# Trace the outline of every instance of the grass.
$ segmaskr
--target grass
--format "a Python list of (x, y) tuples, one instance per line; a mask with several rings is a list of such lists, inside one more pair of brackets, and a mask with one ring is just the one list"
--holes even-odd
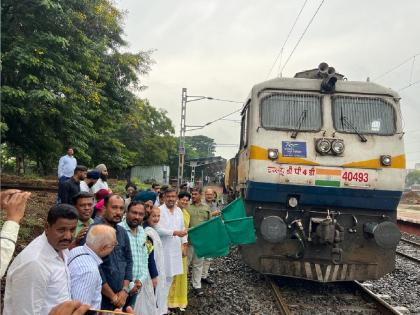
[[(114, 193), (121, 195), (125, 195), (125, 187), (127, 183), (127, 181), (125, 180), (120, 180), (116, 181), (112, 181), (112, 183), (110, 183), (110, 187)], [(151, 188), (151, 186), (150, 184), (146, 184), (136, 179), (135, 178), (132, 182), (137, 186), (137, 190), (139, 191), (142, 190), (146, 190)]]

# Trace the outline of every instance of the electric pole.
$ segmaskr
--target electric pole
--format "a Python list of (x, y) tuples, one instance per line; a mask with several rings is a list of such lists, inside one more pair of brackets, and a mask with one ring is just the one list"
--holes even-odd
[(187, 89), (183, 87), (182, 91), (181, 108), (181, 123), (180, 127), (179, 148), (179, 156), (178, 175), (178, 179), (177, 184), (179, 189), (182, 183), (184, 167), (185, 157), (185, 143), (186, 121), (186, 115), (187, 93)]

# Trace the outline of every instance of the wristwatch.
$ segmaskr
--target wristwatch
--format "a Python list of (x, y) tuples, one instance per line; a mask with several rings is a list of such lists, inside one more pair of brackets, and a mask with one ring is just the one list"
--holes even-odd
[(128, 287), (123, 287), (123, 291), (125, 291), (128, 295), (130, 291)]

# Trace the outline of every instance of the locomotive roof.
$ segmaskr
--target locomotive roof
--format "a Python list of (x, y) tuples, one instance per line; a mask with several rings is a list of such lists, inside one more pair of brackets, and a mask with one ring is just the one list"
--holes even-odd
[[(256, 92), (267, 89), (280, 89), (302, 91), (320, 91), (322, 79), (287, 78), (276, 78), (254, 85), (252, 90)], [(387, 95), (397, 99), (400, 98), (399, 94), (395, 91), (372, 82), (354, 81), (338, 80), (336, 83), (336, 92), (346, 93), (367, 94)]]

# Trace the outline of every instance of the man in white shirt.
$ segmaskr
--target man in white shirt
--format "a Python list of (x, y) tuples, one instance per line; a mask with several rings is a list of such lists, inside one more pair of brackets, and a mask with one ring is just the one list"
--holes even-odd
[(95, 170), (92, 170), (88, 171), (85, 179), (81, 181), (80, 182), (80, 191), (88, 192), (89, 193), (94, 194), (93, 190), (93, 186), (95, 185), (98, 180), (100, 176), (99, 172)]
[[(61, 196), (61, 192), (63, 184), (74, 175), (74, 171), (77, 165), (77, 161), (74, 157), (74, 151), (72, 147), (68, 147), (67, 150), (67, 154), (63, 156), (59, 159), (58, 169), (59, 189), (58, 195), (59, 196)], [(58, 197), (57, 199), (57, 203), (60, 203), (61, 201)]]
[(99, 190), (104, 189), (108, 190), (111, 194), (113, 192), (110, 190), (107, 182), (108, 174), (107, 168), (105, 164), (100, 164), (95, 167), (96, 171), (98, 171), (100, 175), (99, 178), (95, 184), (92, 188), (94, 194), (96, 194)]
[(73, 206), (66, 204), (60, 204), (53, 207), (49, 210), (44, 233), (33, 240), (15, 259), (10, 266), (7, 275), (6, 282), (3, 315), (43, 315), (48, 314), (53, 307), (63, 302), (71, 299), (69, 274), (67, 266), (67, 260), (68, 248), (71, 243), (76, 226), (78, 217), (77, 211)]
[(71, 298), (90, 305), (94, 309), (100, 309), (102, 297), (101, 293), (102, 287), (102, 280), (98, 266), (103, 263), (101, 258), (109, 255), (117, 244), (115, 229), (106, 225), (99, 224), (92, 227), (88, 232), (85, 245), (77, 247), (70, 251), (67, 264), (69, 269), (71, 281)]
[(181, 248), (183, 244), (187, 243), (187, 233), (184, 226), (183, 212), (176, 206), (177, 194), (175, 189), (170, 188), (164, 191), (165, 197), (165, 203), (159, 207), (161, 214), (160, 220), (156, 230), (160, 235), (163, 247), (164, 262), (166, 279), (163, 292), (162, 300), (167, 301), (169, 290), (171, 286), (173, 278), (176, 275), (183, 274), (183, 269), (182, 252)]
[(13, 189), (11, 189), (0, 192), (1, 208), (2, 210), (6, 211), (6, 221), (1, 228), (0, 237), (0, 279), (4, 275), (14, 252), (19, 229), (19, 223), (24, 215), (27, 201), (31, 194), (31, 193)]

